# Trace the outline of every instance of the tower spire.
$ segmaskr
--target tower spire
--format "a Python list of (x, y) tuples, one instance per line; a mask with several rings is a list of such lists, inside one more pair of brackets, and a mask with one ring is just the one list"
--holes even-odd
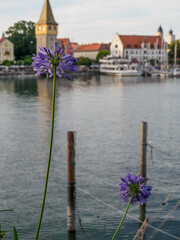
[(39, 24), (50, 24), (59, 25), (55, 22), (51, 7), (49, 1), (50, 0), (45, 0), (41, 14), (38, 22), (36, 23)]

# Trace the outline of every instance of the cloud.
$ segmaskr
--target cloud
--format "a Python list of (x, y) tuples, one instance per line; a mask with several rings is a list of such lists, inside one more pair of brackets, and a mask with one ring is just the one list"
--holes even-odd
[[(180, 38), (180, 21), (179, 23), (180, 1), (178, 0), (153, 0), (149, 1), (139, 0), (128, 0), (124, 1), (114, 0), (109, 1), (105, 0), (93, 0), (89, 1), (79, 0), (68, 0), (64, 1), (50, 0), (55, 19), (59, 24), (59, 32), (58, 37), (70, 37), (79, 42), (95, 42), (102, 41), (107, 42), (111, 41), (117, 31), (121, 34), (138, 34), (155, 35), (159, 24), (161, 24), (166, 34), (171, 27), (173, 29), (175, 34)], [(36, 21), (38, 20), (43, 6), (44, 0), (39, 1), (35, 0), (28, 1), (20, 0), (5, 0), (7, 1), (0, 0), (1, 4), (0, 24), (0, 31), (5, 30), (19, 20), (27, 20)]]

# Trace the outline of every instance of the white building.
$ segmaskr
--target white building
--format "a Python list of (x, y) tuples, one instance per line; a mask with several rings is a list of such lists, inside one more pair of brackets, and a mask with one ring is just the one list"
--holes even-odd
[(158, 62), (163, 62), (168, 60), (167, 48), (167, 44), (165, 42), (163, 38), (163, 32), (161, 27), (160, 25), (157, 32), (157, 36), (134, 35), (120, 35), (116, 33), (111, 43), (110, 48), (111, 53), (114, 57), (127, 58), (127, 59), (136, 61), (140, 62), (144, 62), (150, 60), (154, 60)]

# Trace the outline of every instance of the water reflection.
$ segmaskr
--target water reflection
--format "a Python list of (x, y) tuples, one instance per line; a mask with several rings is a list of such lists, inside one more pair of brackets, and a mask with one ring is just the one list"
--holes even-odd
[(14, 82), (12, 80), (8, 79), (0, 79), (0, 91), (9, 93), (13, 93), (14, 91)]
[[(77, 131), (77, 181), (79, 186), (98, 198), (103, 199), (118, 209), (125, 209), (126, 205), (120, 202), (118, 195), (117, 185), (119, 178), (129, 171), (138, 172), (139, 168), (139, 158), (140, 121), (145, 120), (149, 122), (149, 140), (152, 140), (152, 145), (163, 151), (168, 152), (169, 156), (157, 151), (153, 151), (154, 165), (148, 164), (148, 178), (157, 180), (161, 175), (161, 181), (177, 182), (179, 178), (179, 131), (180, 115), (178, 110), (180, 103), (180, 81), (169, 79), (164, 80), (147, 78), (125, 78), (96, 75), (90, 76), (80, 76), (76, 75), (73, 81), (57, 79), (56, 112), (56, 139), (54, 143), (54, 152), (48, 191), (47, 206), (41, 232), (42, 239), (67, 239), (66, 212), (67, 197), (66, 192), (66, 131), (72, 129)], [(31, 239), (32, 232), (39, 217), (39, 211), (42, 198), (43, 184), (47, 162), (47, 156), (49, 141), (52, 89), (52, 79), (24, 79), (0, 79), (0, 138), (1, 146), (0, 157), (1, 193), (1, 203), (4, 208), (15, 208), (17, 218), (4, 218), (8, 226), (16, 222), (17, 228), (24, 229), (21, 239)], [(120, 216), (116, 212), (82, 192), (78, 191), (78, 199), (80, 211), (83, 217), (83, 223), (90, 239), (110, 239), (113, 227), (118, 225)], [(166, 184), (150, 180), (153, 185), (154, 192), (147, 206), (147, 217), (153, 215), (157, 225), (164, 220), (168, 210), (168, 205), (163, 207), (159, 215), (155, 215), (160, 204), (168, 192), (172, 191), (171, 206), (175, 205), (177, 200), (172, 197), (180, 198), (178, 185)], [(164, 229), (173, 234), (179, 236), (179, 207), (171, 216)], [(122, 239), (132, 239), (137, 231), (136, 221), (127, 219), (128, 223), (121, 233)], [(137, 217), (140, 208), (135, 206), (130, 210), (130, 214)], [(85, 239), (78, 227), (74, 239)], [(158, 239), (170, 239), (161, 235)], [(176, 155), (175, 159), (169, 157)], [(98, 220), (96, 216), (101, 216)]]
[(22, 78), (24, 79), (15, 79), (13, 80), (14, 84), (14, 90), (15, 94), (17, 94), (19, 96), (37, 96), (37, 79), (26, 79)]

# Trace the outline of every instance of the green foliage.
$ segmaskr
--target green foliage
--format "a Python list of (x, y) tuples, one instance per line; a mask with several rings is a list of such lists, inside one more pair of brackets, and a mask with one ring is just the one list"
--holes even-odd
[(110, 51), (108, 50), (100, 50), (96, 57), (96, 62), (99, 62), (99, 58), (100, 59), (104, 57), (109, 54), (110, 54)]
[(150, 64), (153, 66), (155, 66), (155, 59), (150, 59)]
[(2, 65), (9, 66), (13, 65), (15, 63), (12, 61), (8, 60), (4, 60), (2, 63)]
[(1, 240), (4, 236), (6, 232), (2, 232), (4, 231), (0, 232), (0, 238)]
[(17, 60), (16, 63), (16, 65), (20, 65), (19, 66), (24, 64), (23, 60)]
[(35, 53), (36, 49), (35, 29), (35, 23), (34, 23), (30, 21), (28, 22), (24, 21), (20, 21), (16, 23), (15, 22), (14, 26), (9, 27), (8, 31), (6, 31), (6, 35), (7, 35), (9, 40), (13, 43), (14, 43), (14, 53), (16, 60), (23, 59), (24, 56), (28, 55), (32, 55), (32, 53)]
[(32, 56), (33, 55), (27, 55), (23, 58), (24, 61), (24, 65), (31, 65), (33, 61)]
[[(12, 230), (1, 230), (1, 224), (0, 227), (0, 239), (2, 239), (5, 235), (7, 233), (12, 232)], [(18, 240), (18, 237), (16, 228), (14, 226), (13, 230), (14, 236), (14, 240)], [(11, 212), (13, 211), (8, 209), (6, 210), (0, 210), (0, 212)]]
[(173, 42), (168, 46), (169, 52), (169, 59), (173, 59), (174, 57), (175, 44), (177, 43), (177, 58), (180, 58), (180, 40), (177, 40)]
[(13, 230), (14, 234), (14, 240), (18, 240), (18, 236), (16, 228), (14, 226)]
[(78, 60), (77, 64), (80, 65), (90, 66), (92, 64), (92, 60), (86, 57), (80, 57)]

